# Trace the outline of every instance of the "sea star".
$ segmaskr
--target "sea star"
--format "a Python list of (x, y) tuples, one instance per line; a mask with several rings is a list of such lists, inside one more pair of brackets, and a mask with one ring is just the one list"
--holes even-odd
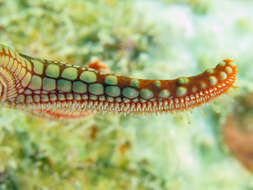
[(167, 112), (177, 110), (185, 110), (202, 104), (226, 92), (233, 84), (236, 78), (236, 67), (229, 58), (224, 60), (213, 69), (209, 69), (196, 76), (190, 77), (182, 77), (172, 80), (148, 80), (132, 78), (105, 73), (101, 71), (107, 68), (97, 61), (90, 63), (88, 67), (83, 67), (42, 59), (35, 58), (22, 54), (3, 45), (0, 45), (0, 94), (2, 105), (34, 113), (41, 116), (48, 116), (56, 118), (77, 118), (86, 116), (94, 112), (110, 112), (129, 113), (152, 112)]

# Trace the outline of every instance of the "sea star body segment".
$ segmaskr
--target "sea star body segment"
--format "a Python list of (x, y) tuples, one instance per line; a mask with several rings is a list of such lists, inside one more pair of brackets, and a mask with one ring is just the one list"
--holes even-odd
[(205, 71), (197, 76), (189, 77), (182, 77), (172, 80), (149, 80), (139, 79), (100, 72), (106, 68), (98, 62), (90, 64), (90, 67), (83, 67), (35, 58), (22, 54), (3, 45), (0, 45), (0, 95), (2, 105), (31, 112), (43, 116), (48, 116), (56, 118), (75, 118), (84, 117), (94, 112), (109, 112), (130, 113), (153, 112), (166, 112), (178, 110), (185, 110), (202, 104), (226, 92), (233, 84), (236, 78), (236, 66), (228, 59), (223, 61), (214, 68)]

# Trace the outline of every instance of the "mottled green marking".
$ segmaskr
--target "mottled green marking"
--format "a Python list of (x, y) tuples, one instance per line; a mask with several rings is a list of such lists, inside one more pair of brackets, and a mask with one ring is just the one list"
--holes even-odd
[(54, 78), (58, 78), (59, 77), (59, 73), (60, 69), (58, 65), (53, 64), (49, 64), (47, 67), (45, 72), (47, 76)]
[(63, 94), (58, 94), (58, 99), (61, 101), (65, 100), (65, 95)]
[(88, 98), (88, 95), (84, 94), (83, 96), (82, 94), (82, 99), (85, 100), (89, 99)]
[(41, 97), (41, 101), (44, 102), (48, 102), (49, 100), (48, 95), (42, 95)]
[(107, 101), (112, 102), (114, 101), (114, 98), (112, 97), (107, 97)]
[(120, 88), (116, 86), (107, 86), (105, 90), (106, 94), (109, 96), (116, 97), (120, 95)]
[(214, 72), (214, 70), (212, 69), (208, 69), (205, 71), (209, 74), (213, 74)]
[(37, 74), (42, 75), (43, 74), (44, 64), (40, 61), (36, 60), (31, 61), (33, 62), (33, 71)]
[(57, 81), (57, 86), (58, 90), (65, 92), (70, 92), (71, 90), (71, 82), (67, 80), (66, 80), (61, 79)]
[(121, 97), (117, 97), (116, 100), (117, 102), (121, 102), (122, 101)]
[(23, 92), (26, 94), (32, 94), (32, 91), (28, 89)]
[(33, 75), (32, 78), (31, 82), (29, 86), (30, 89), (35, 90), (41, 89), (41, 86), (42, 82), (41, 77), (37, 76), (38, 75)]
[(154, 85), (158, 88), (162, 87), (161, 86), (161, 82), (158, 80), (157, 79), (154, 83)]
[(223, 66), (221, 67), (225, 66), (226, 63), (223, 61), (219, 63), (219, 66)]
[(45, 77), (43, 80), (43, 90), (47, 90), (48, 91), (57, 89), (56, 88), (56, 80), (54, 79), (49, 78)]
[(149, 99), (153, 97), (153, 92), (151, 90), (147, 89), (142, 89), (140, 92), (140, 96), (144, 99)]
[(73, 91), (77, 93), (83, 93), (87, 92), (87, 85), (84, 83), (79, 81), (75, 81), (73, 84)]
[(74, 99), (77, 100), (81, 100), (81, 96), (78, 94), (74, 94)]
[(32, 96), (26, 96), (26, 103), (32, 103), (33, 101), (33, 100)]
[(61, 75), (63, 78), (71, 80), (75, 80), (77, 78), (78, 72), (77, 74), (77, 69), (72, 67), (70, 67), (65, 69), (64, 69)]
[(98, 97), (94, 95), (92, 95), (88, 98), (90, 98), (90, 100), (97, 100)]
[(24, 95), (19, 95), (16, 100), (17, 103), (23, 103), (25, 98)]
[(219, 76), (221, 80), (225, 80), (227, 78), (227, 74), (225, 72), (221, 72), (220, 71)]
[(178, 79), (178, 84), (183, 85), (184, 85), (189, 83), (189, 79), (185, 77), (182, 77)]
[(166, 89), (165, 89), (161, 91), (160, 90), (159, 97), (162, 98), (168, 98), (170, 96), (170, 92)]
[(40, 103), (40, 96), (38, 95), (36, 95), (32, 98), (34, 98), (34, 101), (38, 103), (39, 101)]
[(139, 80), (137, 79), (132, 79), (130, 82), (130, 86), (132, 87), (139, 88), (140, 87)]
[(131, 101), (127, 98), (123, 98), (124, 103), (129, 103)]
[(227, 72), (228, 73), (232, 73), (232, 68), (228, 66), (225, 68), (226, 73)]
[(109, 85), (117, 85), (118, 81), (117, 77), (112, 75), (108, 75), (110, 76), (106, 76), (105, 79), (105, 83)]
[(99, 100), (101, 101), (105, 101), (105, 96), (99, 96)]
[(73, 94), (67, 94), (66, 98), (67, 96), (67, 100), (73, 100)]
[(122, 93), (123, 95), (124, 96), (128, 98), (136, 98), (139, 94), (139, 93), (136, 89), (128, 87), (126, 88), (124, 88)]
[(187, 88), (183, 87), (178, 87), (176, 90), (176, 95), (179, 97), (183, 96), (187, 94)]
[(218, 82), (216, 77), (214, 76), (210, 76), (209, 79), (210, 84), (213, 86), (217, 84), (217, 82)]
[(104, 92), (104, 88), (102, 84), (100, 84), (96, 83), (98, 84), (93, 84), (89, 85), (88, 91), (90, 92), (88, 93), (91, 93), (95, 95), (102, 95)]
[(57, 100), (57, 96), (54, 94), (50, 94), (50, 96), (49, 96), (51, 101), (56, 101)]
[(85, 82), (87, 83), (91, 83), (96, 82), (97, 78), (95, 73), (90, 71), (85, 71), (80, 75), (80, 79)]

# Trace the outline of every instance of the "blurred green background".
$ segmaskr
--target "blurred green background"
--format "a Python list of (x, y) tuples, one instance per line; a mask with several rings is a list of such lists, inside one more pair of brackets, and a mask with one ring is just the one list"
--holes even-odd
[[(62, 123), (36, 118), (21, 112), (4, 108), (0, 108), (0, 190), (132, 190), (253, 190), (253, 182), (251, 174), (241, 166), (223, 141), (222, 130), (229, 114), (239, 107), (245, 108), (238, 100), (249, 95), (253, 90), (253, 52), (253, 1), (245, 0), (102, 0), (0, 0), (0, 42), (32, 56), (62, 61), (78, 65), (86, 65), (91, 59), (96, 58), (107, 64), (111, 72), (123, 75), (148, 79), (172, 79), (181, 75), (190, 76), (203, 72), (206, 68), (213, 67), (224, 58), (232, 58), (238, 66), (238, 79), (236, 83), (237, 88), (207, 105), (182, 113), (172, 113), (157, 115), (139, 115), (97, 114), (80, 121)], [(247, 125), (252, 126), (250, 119)]]

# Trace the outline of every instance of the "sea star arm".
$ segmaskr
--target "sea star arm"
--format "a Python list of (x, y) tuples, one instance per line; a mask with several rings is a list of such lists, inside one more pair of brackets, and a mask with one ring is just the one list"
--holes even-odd
[(214, 68), (209, 69), (198, 75), (190, 77), (182, 77), (172, 80), (146, 80), (114, 75), (98, 71), (102, 68), (100, 64), (94, 63), (87, 67), (83, 67), (46, 60), (34, 58), (17, 52), (5, 46), (0, 45), (0, 94), (2, 104), (7, 106), (52, 116), (52, 117), (75, 118), (86, 116), (92, 112), (110, 112), (129, 113), (152, 112), (166, 112), (178, 110), (185, 110), (203, 104), (224, 93), (232, 86), (236, 78), (236, 66), (228, 59), (223, 61)]

